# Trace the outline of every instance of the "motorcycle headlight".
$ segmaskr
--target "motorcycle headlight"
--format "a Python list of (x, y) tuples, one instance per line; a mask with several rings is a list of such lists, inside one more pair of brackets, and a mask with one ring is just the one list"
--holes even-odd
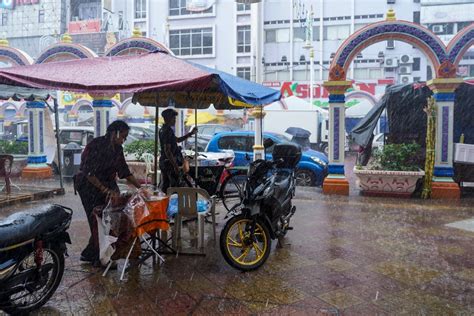
[(311, 159), (316, 163), (324, 167), (327, 165), (326, 163), (319, 158), (314, 156), (312, 156)]

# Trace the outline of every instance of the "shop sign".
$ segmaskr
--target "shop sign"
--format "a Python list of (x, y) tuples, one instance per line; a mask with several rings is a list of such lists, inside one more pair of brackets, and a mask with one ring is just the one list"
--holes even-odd
[(69, 34), (88, 33), (95, 33), (100, 32), (101, 27), (100, 22), (100, 20), (85, 20), (81, 21), (75, 21), (69, 22), (68, 26), (68, 30)]
[[(269, 82), (263, 82), (263, 85), (277, 89), (279, 89), (283, 97), (295, 96), (299, 98), (306, 99), (310, 99), (310, 84), (306, 81), (302, 82), (290, 81), (281, 82), (277, 81), (273, 81)], [(384, 92), (386, 85), (393, 83), (393, 80), (387, 80), (384, 79), (380, 80), (375, 80), (364, 82), (354, 82), (354, 88), (361, 91), (367, 92), (373, 95), (379, 94)], [(327, 99), (329, 95), (328, 91), (323, 87), (323, 82), (317, 82), (313, 83), (313, 99)]]
[(15, 9), (16, 6), (29, 5), (39, 4), (41, 2), (38, 0), (0, 0), (0, 8), (3, 9), (8, 9), (12, 10)]

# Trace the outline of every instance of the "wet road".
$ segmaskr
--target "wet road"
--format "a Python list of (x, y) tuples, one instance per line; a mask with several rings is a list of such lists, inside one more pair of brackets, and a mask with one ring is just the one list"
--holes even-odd
[[(241, 273), (227, 266), (213, 240), (208, 240), (205, 257), (167, 256), (165, 264), (153, 266), (150, 260), (144, 265), (129, 272), (126, 281), (119, 282), (119, 272), (113, 270), (105, 277), (100, 276), (103, 270), (79, 263), (79, 254), (88, 237), (87, 223), (78, 197), (73, 195), (69, 187), (67, 196), (50, 200), (76, 209), (70, 232), (73, 240), (63, 280), (55, 295), (37, 314), (58, 315), (157, 315), (262, 314), (357, 315), (474, 315), (474, 232), (448, 227), (446, 224), (474, 217), (474, 199), (465, 199), (459, 202), (372, 198), (356, 196), (345, 197), (325, 196), (317, 189), (300, 189), (294, 202), (297, 208), (292, 225), (295, 229), (287, 234), (285, 248), (277, 249), (274, 241), (271, 256), (264, 267), (252, 273)], [(12, 211), (4, 209), (0, 211), (0, 218)], [(222, 228), (223, 219), (220, 215), (218, 230)]]

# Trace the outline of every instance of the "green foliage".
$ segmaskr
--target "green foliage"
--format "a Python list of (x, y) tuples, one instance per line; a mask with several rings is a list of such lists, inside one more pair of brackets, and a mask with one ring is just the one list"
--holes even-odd
[(155, 141), (153, 140), (137, 140), (133, 142), (124, 146), (124, 152), (127, 154), (133, 154), (138, 161), (144, 161), (143, 155), (144, 153), (148, 153), (153, 154), (154, 152)]
[(421, 153), (421, 145), (414, 143), (409, 144), (388, 144), (383, 147), (383, 149), (375, 149), (373, 156), (373, 161), (369, 165), (369, 169), (393, 171), (418, 171), (421, 167), (419, 160), (419, 156)]
[(28, 143), (26, 142), (18, 142), (12, 141), (0, 140), (0, 153), (5, 154), (18, 154), (27, 155), (28, 153)]

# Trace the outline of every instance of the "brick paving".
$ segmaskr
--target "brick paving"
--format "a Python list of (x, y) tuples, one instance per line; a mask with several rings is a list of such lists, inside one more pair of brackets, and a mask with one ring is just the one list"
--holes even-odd
[[(288, 233), (283, 248), (276, 248), (274, 242), (269, 260), (260, 270), (249, 273), (242, 273), (229, 267), (222, 258), (218, 246), (208, 239), (205, 257), (167, 255), (164, 265), (153, 265), (151, 260), (129, 272), (125, 281), (119, 281), (119, 271), (112, 271), (105, 277), (100, 276), (103, 270), (79, 263), (79, 254), (88, 237), (86, 221), (78, 197), (73, 195), (69, 186), (66, 196), (51, 199), (46, 202), (62, 203), (76, 210), (70, 232), (73, 242), (69, 249), (63, 281), (52, 299), (36, 315), (213, 315), (217, 314), (260, 315), (474, 315), (474, 233), (446, 226), (445, 224), (474, 217), (473, 198), (454, 202), (398, 199), (370, 198), (352, 195), (348, 197), (324, 196), (318, 188), (298, 190), (294, 204), (298, 207), (292, 223), (294, 230)], [(0, 218), (26, 206), (22, 205), (11, 209), (0, 209)], [(218, 229), (223, 227), (222, 209)]]

